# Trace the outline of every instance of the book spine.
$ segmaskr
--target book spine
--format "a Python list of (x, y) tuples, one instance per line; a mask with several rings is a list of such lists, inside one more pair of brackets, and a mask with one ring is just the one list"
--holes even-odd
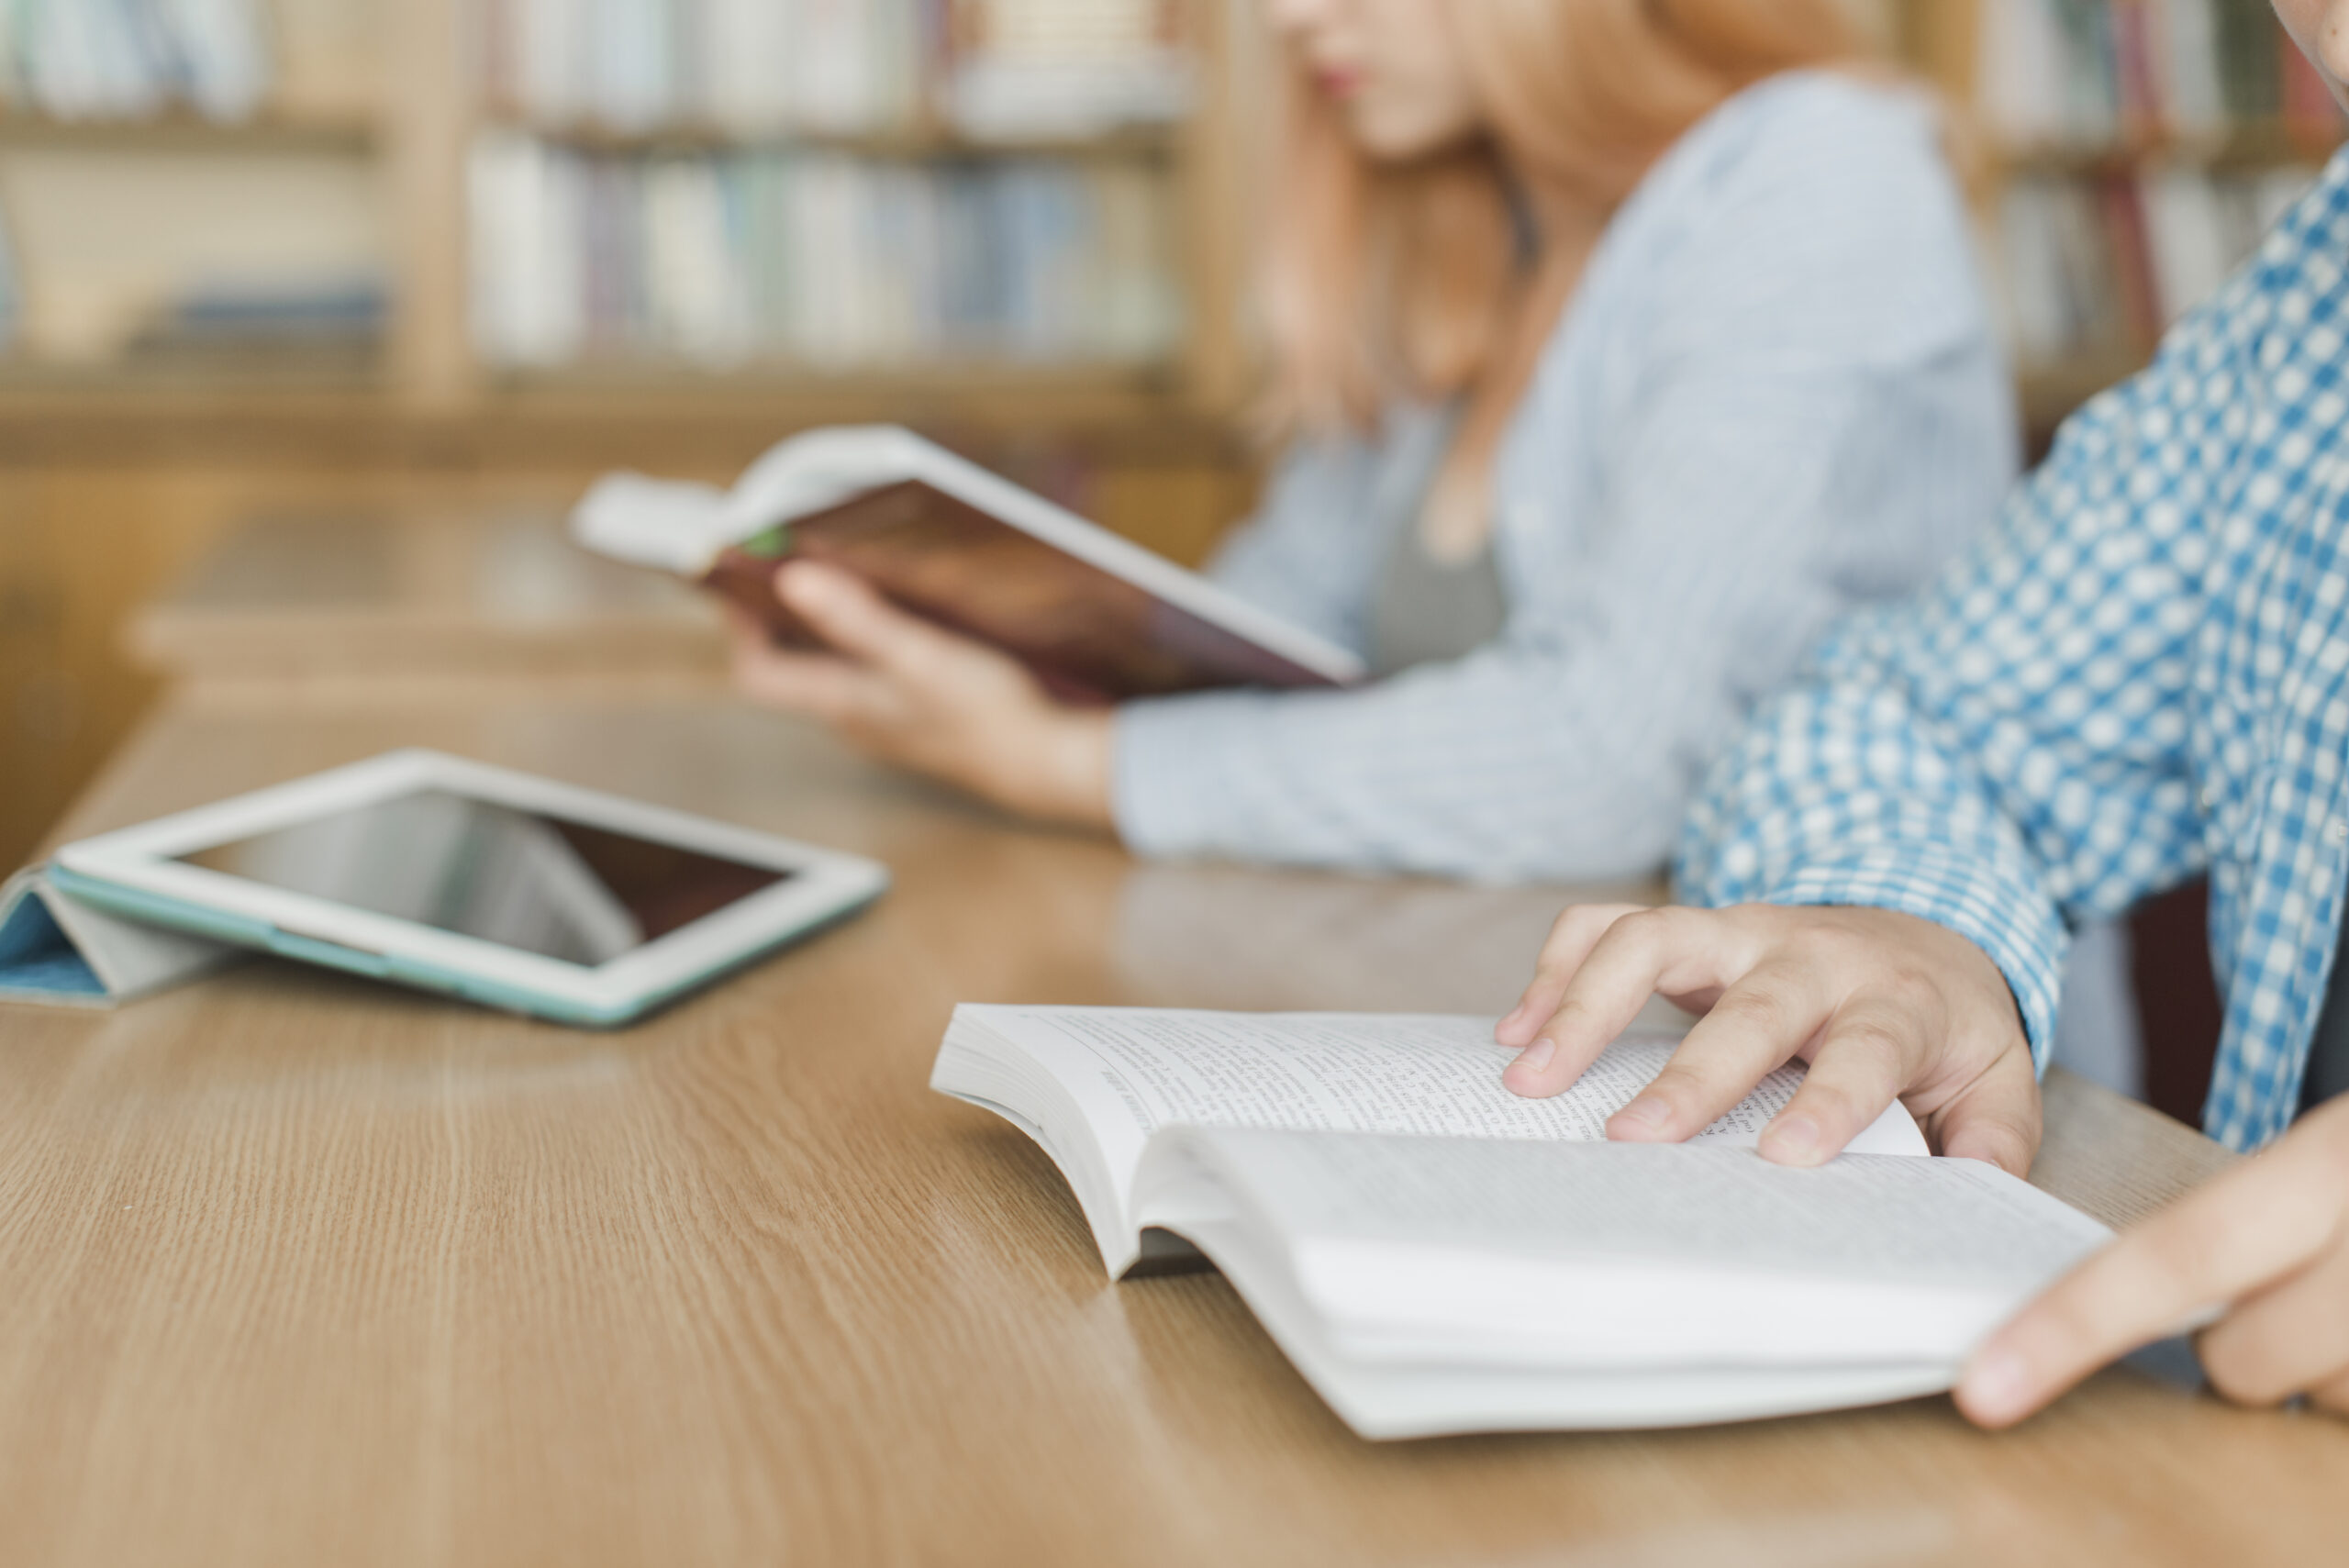
[(1008, 360), (1042, 365), (1130, 364), (1161, 359), (1180, 328), (1163, 175), (1151, 168), (1045, 158), (933, 162), (817, 149), (759, 148), (686, 157), (572, 151), (521, 132), (501, 130), (482, 138), (473, 183), (475, 343), (491, 363), (521, 368), (560, 363), (562, 353), (729, 368), (754, 361), (830, 370), (883, 369), (916, 361)]
[(272, 44), (272, 15), (262, 0), (45, 0), (43, 4), (0, 3), (0, 103), (19, 103), (46, 114), (71, 119), (141, 117), (172, 107), (188, 108), (219, 121), (253, 117), (271, 96), (277, 80)]
[[(1998, 295), (2016, 356), (2028, 370), (2083, 360), (2106, 364), (2147, 354), (2161, 330), (2218, 287), (2294, 194), (2314, 178), (2313, 161), (2342, 139), (2341, 112), (2263, 0), (1982, 0), (1976, 66), (1981, 120), (2021, 169), (2009, 179), (1996, 215)], [(2262, 166), (2277, 149), (2309, 160)]]
[(0, 206), (0, 357), (13, 352), (18, 341), (23, 314), (20, 275), (6, 208)]

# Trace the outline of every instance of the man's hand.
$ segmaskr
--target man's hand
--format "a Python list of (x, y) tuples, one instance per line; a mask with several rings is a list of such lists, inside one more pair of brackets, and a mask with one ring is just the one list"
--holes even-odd
[(2041, 1114), (2034, 1066), (2010, 990), (1992, 960), (1967, 940), (1931, 921), (1876, 908), (1746, 906), (1722, 910), (1586, 906), (1568, 909), (1553, 926), (1531, 987), (1496, 1032), (1500, 1043), (1521, 1051), (1503, 1077), (1509, 1089), (1531, 1098), (1554, 1095), (1572, 1084), (1655, 994), (1703, 1015), (1656, 1081), (1608, 1123), (1609, 1137), (1624, 1141), (1685, 1140), (1731, 1108), (1770, 1073), (1795, 1058), (1811, 1064), (1804, 1084), (1762, 1135), (1760, 1152), (1779, 1163), (1811, 1165), (1830, 1160), (1898, 1097), (1943, 1153), (1986, 1160), (2019, 1175), (2027, 1171), (2040, 1141)]
[(2272, 1406), (2299, 1394), (2335, 1415), (2349, 1416), (2349, 1096), (2310, 1113), (2268, 1151), (2235, 1168), (2129, 1233), (2070, 1273), (1976, 1350), (1955, 1392), (1961, 1409), (1982, 1426), (2006, 1427), (2034, 1412), (2099, 1365), (2170, 1332), (2197, 1314), (2225, 1307), (2227, 1316), (2199, 1337), (2200, 1360), (2213, 1385), (2230, 1400)]
[(748, 615), (730, 609), (735, 683), (753, 701), (823, 721), (870, 755), (949, 781), (1007, 808), (1041, 818), (1105, 828), (1111, 826), (1111, 726), (1107, 714), (1066, 706), (1052, 700), (1026, 669), (1004, 654), (896, 609), (852, 573), (815, 563), (794, 562), (778, 570), (775, 590), (784, 603), (833, 648), (831, 654), (777, 650)]

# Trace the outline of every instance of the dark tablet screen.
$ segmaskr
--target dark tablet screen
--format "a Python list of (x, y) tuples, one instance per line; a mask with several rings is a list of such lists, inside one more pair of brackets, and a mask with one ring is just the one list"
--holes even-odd
[(732, 862), (682, 848), (443, 791), (427, 789), (185, 855), (185, 863), (584, 966), (601, 965), (788, 878), (789, 873)]

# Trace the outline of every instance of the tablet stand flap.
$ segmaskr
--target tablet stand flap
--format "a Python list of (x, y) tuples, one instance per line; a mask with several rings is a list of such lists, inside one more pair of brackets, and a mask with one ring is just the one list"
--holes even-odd
[(88, 1006), (110, 1006), (189, 980), (228, 960), (236, 951), (218, 942), (126, 920), (72, 899), (50, 882), (43, 865), (18, 872), (0, 890), (0, 999)]

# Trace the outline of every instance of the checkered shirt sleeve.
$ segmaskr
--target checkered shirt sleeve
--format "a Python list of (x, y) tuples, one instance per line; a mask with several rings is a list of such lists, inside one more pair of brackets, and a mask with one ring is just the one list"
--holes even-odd
[[(2209, 731), (2210, 650), (2277, 619), (2277, 606), (2228, 591), (2311, 461), (2310, 426), (2339, 411), (2340, 353), (2297, 363), (2312, 330), (2340, 347), (2345, 163), (2339, 163), (2221, 295), (2174, 330), (2149, 371), (2096, 401), (2066, 425), (2049, 461), (2011, 498), (1998, 528), (1913, 601), (1863, 612), (1829, 637), (1801, 684), (1765, 705), (1713, 771), (1687, 823), (1679, 868), (1691, 901), (1872, 906), (1930, 917), (1967, 936), (1996, 960), (2014, 990), (2036, 1059), (2046, 1062), (2069, 926), (2112, 914), (2205, 868), (2210, 810), (2244, 793), (2254, 747)], [(2213, 1096), (2212, 1131), (2244, 1144), (2273, 1133), (2283, 1085), (2244, 1082), (2232, 1106)], [(2231, 1018), (2233, 1065), (2222, 1060), (2219, 1087), (2278, 1045)], [(2244, 908), (2220, 891), (2213, 945), (2224, 950)]]

